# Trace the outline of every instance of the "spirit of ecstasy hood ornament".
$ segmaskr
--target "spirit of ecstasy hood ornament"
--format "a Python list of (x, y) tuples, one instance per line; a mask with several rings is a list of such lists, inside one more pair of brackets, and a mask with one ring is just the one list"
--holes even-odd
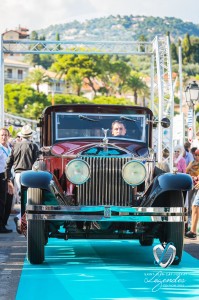
[(108, 142), (107, 134), (109, 130), (110, 129), (106, 129), (102, 128), (103, 134), (104, 132), (104, 137), (103, 141), (106, 145)]

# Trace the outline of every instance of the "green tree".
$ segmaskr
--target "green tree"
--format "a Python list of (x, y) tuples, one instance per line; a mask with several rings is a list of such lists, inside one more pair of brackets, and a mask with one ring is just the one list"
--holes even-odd
[(39, 39), (39, 40), (44, 41), (46, 40), (46, 38), (44, 34), (40, 36)]
[(171, 56), (172, 60), (175, 60), (173, 61), (178, 62), (178, 53), (177, 48), (175, 43), (171, 43), (170, 47), (171, 49)]
[(54, 55), (48, 54), (40, 54), (39, 57), (40, 57), (40, 61), (39, 65), (43, 67), (43, 68), (47, 70), (48, 69), (49, 69), (54, 62)]
[[(33, 102), (35, 103), (25, 105), (24, 109), (23, 110), (23, 117), (36, 120), (39, 118), (42, 112), (46, 106), (44, 103), (38, 102)], [(50, 103), (47, 104), (50, 105)]]
[(30, 35), (30, 39), (33, 40), (38, 40), (39, 38), (38, 33), (36, 31), (32, 31)]
[(124, 87), (124, 90), (129, 91), (127, 90), (132, 90), (134, 95), (134, 99), (136, 106), (138, 103), (138, 95), (141, 94), (143, 96), (147, 94), (148, 94), (148, 88), (146, 84), (143, 79), (143, 75), (142, 74), (135, 71), (132, 71), (129, 77), (127, 78), (126, 83)]
[[(28, 115), (27, 113), (28, 111), (34, 103), (38, 103), (43, 105), (42, 106), (40, 113), (41, 113), (44, 107), (49, 105), (51, 103), (49, 103), (46, 95), (42, 93), (38, 93), (36, 90), (31, 87), (23, 83), (19, 84), (6, 84), (4, 88), (5, 108), (5, 112), (24, 117)], [(29, 118), (34, 119), (38, 116), (38, 114), (34, 115), (35, 114), (30, 114)]]
[(183, 63), (186, 64), (191, 62), (190, 60), (192, 51), (192, 47), (189, 34), (186, 34), (186, 35), (182, 41), (182, 47), (183, 59)]
[(93, 103), (96, 104), (100, 104), (117, 105), (132, 105), (132, 101), (130, 101), (124, 98), (119, 98), (112, 96), (97, 96), (97, 97), (93, 99)]
[[(83, 103), (81, 104), (86, 103), (84, 104), (89, 103), (90, 103), (90, 99), (89, 101), (87, 98), (75, 95), (69, 95), (57, 94), (55, 95), (54, 96), (54, 103), (57, 104), (64, 104), (75, 103), (79, 104), (77, 103)], [(48, 100), (51, 104), (52, 100), (52, 95), (48, 95)]]
[[(40, 65), (40, 55), (38, 54), (27, 54), (25, 57), (25, 61), (27, 61), (29, 63), (33, 66), (38, 65)], [(39, 40), (39, 36), (37, 32), (36, 31), (32, 31), (30, 35), (30, 40), (38, 41)]]
[(109, 66), (110, 71), (109, 71), (112, 75), (111, 80), (113, 84), (112, 85), (113, 93), (114, 93), (118, 92), (121, 96), (122, 92), (122, 89), (127, 78), (129, 77), (131, 69), (129, 65), (125, 62), (122, 60), (116, 59), (116, 60), (110, 63), (110, 68)]
[[(141, 42), (147, 42), (147, 39), (145, 35), (141, 35), (138, 40)], [(140, 48), (140, 50), (141, 52), (145, 52), (145, 47), (141, 45)]]
[[(60, 41), (60, 35), (57, 31), (55, 39), (56, 41)], [(57, 50), (61, 50), (61, 46), (59, 44), (57, 47)]]
[(30, 70), (29, 74), (26, 79), (26, 83), (31, 84), (35, 84), (38, 92), (40, 91), (39, 88), (41, 84), (46, 82), (50, 82), (50, 78), (49, 77), (46, 73), (46, 69), (45, 71), (44, 69), (40, 67), (38, 67), (34, 68), (31, 72)]
[(195, 63), (199, 64), (199, 37), (193, 37), (191, 40), (192, 46), (191, 60), (194, 64)]
[(151, 98), (150, 97), (150, 92), (149, 88), (143, 80), (143, 88), (138, 90), (138, 94), (141, 96), (142, 100), (142, 101), (141, 105), (144, 106), (148, 106), (147, 99)]
[(13, 139), (14, 138), (16, 137), (18, 132), (20, 132), (20, 127), (16, 128), (16, 122), (15, 125), (11, 125), (7, 127), (8, 126), (6, 126), (8, 129), (10, 133), (10, 135)]
[[(53, 59), (52, 55), (46, 54), (41, 54), (37, 53), (39, 54), (30, 54), (26, 55), (25, 60), (31, 64), (33, 66), (41, 65), (42, 66), (47, 69), (48, 68), (52, 65), (53, 61)], [(46, 39), (45, 35), (44, 34), (40, 36), (38, 34), (36, 31), (32, 31), (30, 35), (30, 39), (32, 40), (39, 41), (45, 41)], [(43, 43), (41, 44), (37, 44), (36, 48), (39, 50), (41, 50), (46, 45)]]
[[(84, 54), (80, 55), (71, 54), (69, 55), (58, 55), (57, 54), (55, 63), (52, 66), (52, 70), (58, 72), (58, 73), (60, 77), (64, 75), (65, 75), (68, 80), (70, 80), (74, 81), (74, 74), (79, 76), (78, 79), (82, 78), (82, 81), (85, 77), (88, 81), (88, 85), (91, 87), (95, 94), (96, 94), (97, 91), (95, 86), (94, 79), (100, 77), (102, 73), (105, 68), (103, 62), (103, 56), (101, 55), (88, 55)], [(83, 80), (82, 83), (83, 85)]]
[(109, 94), (114, 94), (119, 92), (121, 95), (122, 88), (126, 79), (129, 76), (131, 68), (128, 65), (129, 58), (124, 59), (118, 56), (102, 55), (86, 55), (88, 54), (80, 55), (70, 54), (68, 55), (60, 55), (56, 56), (55, 62), (52, 66), (52, 70), (57, 72), (61, 78), (61, 76), (65, 75), (68, 82), (71, 82), (77, 94), (80, 95), (80, 86), (84, 79), (87, 79), (87, 85), (90, 86), (96, 96), (97, 89), (95, 84), (97, 80), (99, 80), (98, 84), (101, 88), (100, 90)]
[(81, 92), (81, 90), (83, 82), (84, 79), (83, 74), (80, 73), (78, 68), (74, 68), (76, 67), (69, 69), (69, 70), (66, 76), (66, 80), (72, 85), (73, 89), (78, 96), (80, 96)]

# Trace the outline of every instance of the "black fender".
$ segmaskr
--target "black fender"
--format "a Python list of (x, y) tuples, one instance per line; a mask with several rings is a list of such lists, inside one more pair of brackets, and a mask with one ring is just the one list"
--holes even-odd
[(171, 190), (186, 191), (191, 190), (193, 186), (193, 182), (192, 177), (188, 174), (180, 173), (174, 174), (170, 173), (166, 173), (161, 175), (158, 177), (158, 184), (160, 188), (164, 191)]
[(188, 191), (192, 189), (193, 187), (193, 181), (191, 176), (187, 174), (181, 173), (174, 174), (172, 173), (165, 173), (156, 177), (153, 182), (152, 185), (149, 190), (149, 194), (147, 194), (145, 199), (147, 203), (148, 204), (152, 205), (152, 204), (157, 197), (161, 194), (170, 191)]
[(30, 171), (26, 171), (22, 172), (20, 177), (21, 185), (28, 188), (36, 188), (45, 189), (49, 191), (51, 191), (49, 185), (50, 187), (50, 183), (53, 178), (53, 174), (49, 173), (51, 172), (43, 171), (38, 170), (40, 171), (28, 170)]

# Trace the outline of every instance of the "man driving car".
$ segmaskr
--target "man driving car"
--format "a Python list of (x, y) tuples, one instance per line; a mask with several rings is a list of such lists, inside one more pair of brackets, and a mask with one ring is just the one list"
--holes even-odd
[(126, 135), (126, 128), (123, 122), (122, 122), (118, 120), (117, 120), (113, 122), (112, 125), (112, 135), (115, 136), (122, 136)]

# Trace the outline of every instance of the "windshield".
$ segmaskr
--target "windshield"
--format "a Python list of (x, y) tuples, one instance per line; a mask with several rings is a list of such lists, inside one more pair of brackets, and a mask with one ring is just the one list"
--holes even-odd
[(87, 138), (98, 139), (107, 137), (110, 141), (111, 139), (132, 140), (142, 142), (146, 142), (146, 115), (137, 114), (133, 115), (105, 114), (84, 114), (76, 113), (55, 113), (54, 122), (54, 140), (57, 141), (76, 138), (81, 139)]

